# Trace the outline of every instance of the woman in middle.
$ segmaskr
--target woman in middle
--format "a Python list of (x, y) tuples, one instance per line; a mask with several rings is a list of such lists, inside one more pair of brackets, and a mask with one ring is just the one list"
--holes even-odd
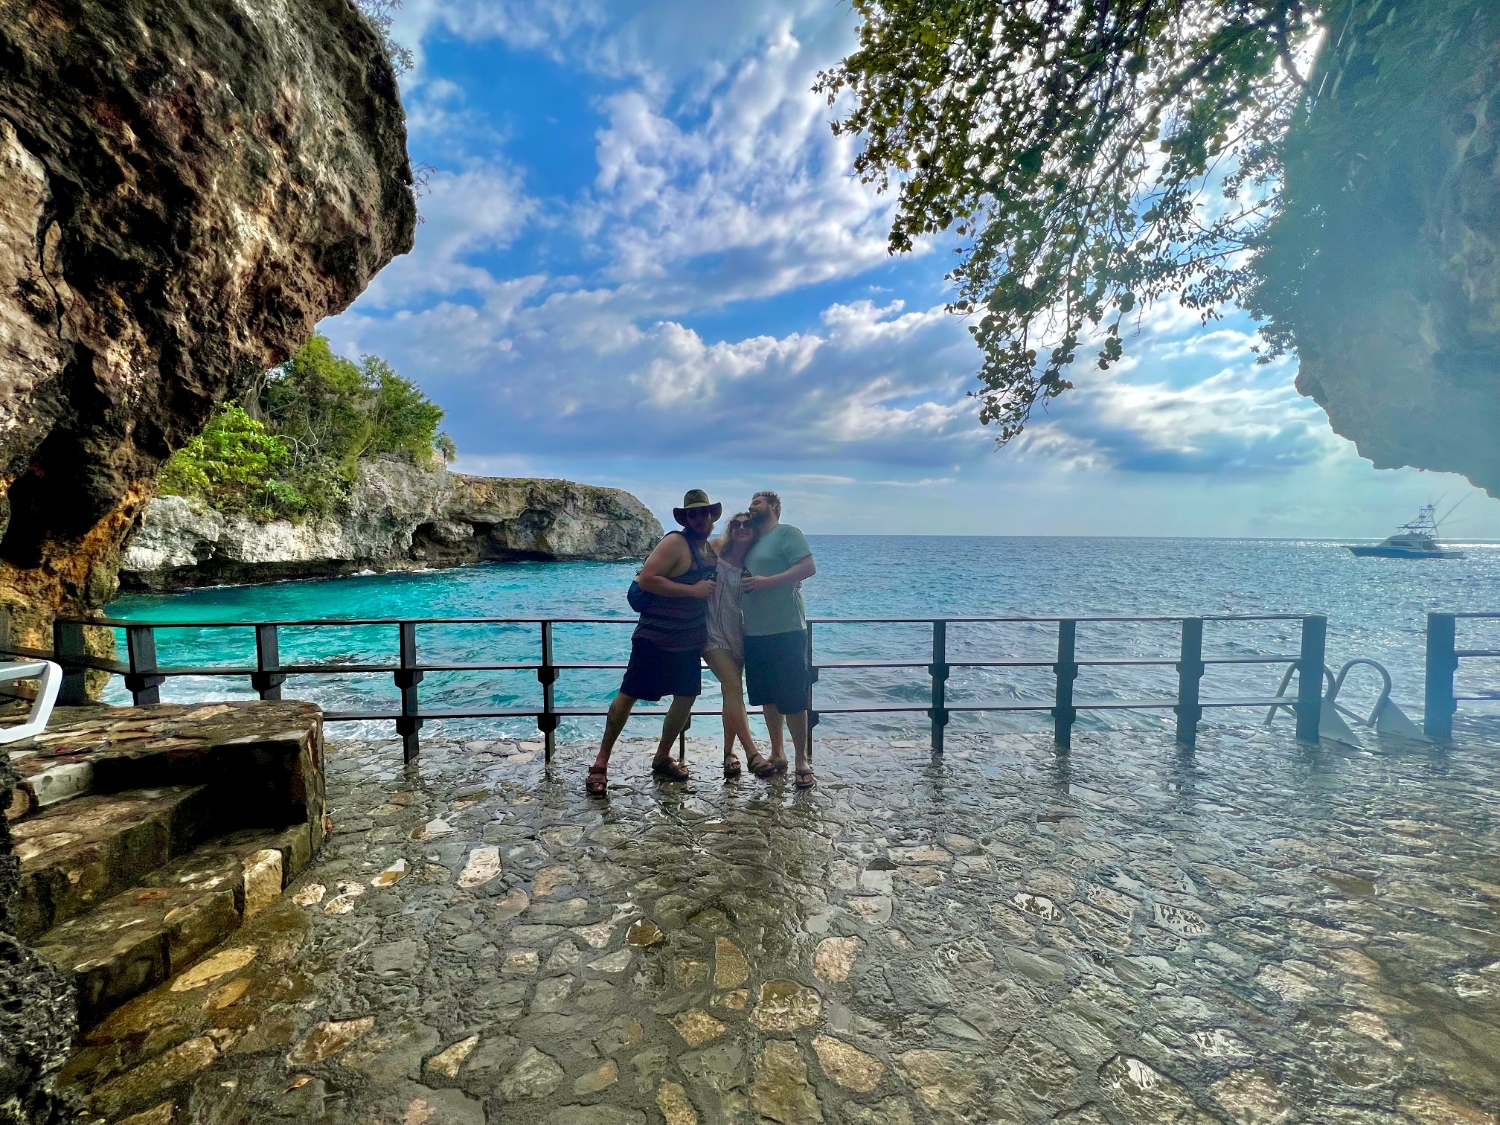
[(716, 585), (708, 605), (707, 644), (703, 654), (704, 661), (721, 684), (723, 700), (722, 720), (724, 731), (724, 776), (728, 778), (740, 777), (741, 769), (733, 747), (737, 738), (744, 747), (750, 768), (759, 776), (767, 776), (773, 768), (758, 752), (752, 739), (743, 695), (744, 633), (741, 605), (741, 583), (745, 559), (757, 536), (749, 514), (742, 512), (730, 517), (724, 536), (710, 543), (717, 556)]

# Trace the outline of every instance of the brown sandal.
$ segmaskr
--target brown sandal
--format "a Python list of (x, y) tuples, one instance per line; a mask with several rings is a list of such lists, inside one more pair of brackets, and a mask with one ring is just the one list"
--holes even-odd
[(591, 796), (602, 797), (607, 795), (607, 770), (596, 765), (589, 768), (586, 780), (586, 791)]
[(775, 765), (762, 756), (759, 752), (747, 755), (747, 763), (751, 771), (757, 778), (764, 779), (769, 778), (777, 773)]
[(724, 775), (725, 779), (734, 779), (740, 777), (742, 773), (741, 767), (737, 757), (732, 755), (725, 759), (724, 764)]
[(662, 780), (672, 782), (687, 782), (691, 776), (688, 770), (671, 758), (665, 759), (653, 760), (651, 769), (653, 775)]
[(796, 788), (805, 790), (813, 788), (816, 784), (816, 778), (812, 769), (810, 767), (795, 770), (795, 784)]

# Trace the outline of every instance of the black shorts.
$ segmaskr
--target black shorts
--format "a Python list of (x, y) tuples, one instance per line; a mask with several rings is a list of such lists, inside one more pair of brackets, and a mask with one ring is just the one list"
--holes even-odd
[(656, 701), (667, 695), (697, 697), (702, 689), (700, 655), (698, 651), (668, 651), (649, 640), (637, 638), (632, 640), (631, 654), (620, 690), (624, 694), (639, 700)]
[(807, 656), (807, 637), (803, 630), (777, 634), (744, 637), (745, 671), (749, 700), (752, 705), (772, 705), (785, 714), (795, 714), (808, 710), (810, 703), (811, 676)]

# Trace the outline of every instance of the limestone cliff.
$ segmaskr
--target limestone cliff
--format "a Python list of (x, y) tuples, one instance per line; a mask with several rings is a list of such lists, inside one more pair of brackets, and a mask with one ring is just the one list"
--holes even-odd
[(139, 530), (125, 551), (119, 575), (124, 589), (161, 591), (215, 583), (246, 583), (347, 574), (366, 569), (408, 569), (514, 559), (612, 559), (645, 555), (663, 534), (659, 522), (641, 502), (624, 491), (557, 480), (501, 479), (459, 475), (390, 459), (363, 463), (347, 509), (334, 518), (260, 523), (240, 514), (224, 515), (178, 496), (157, 497), (146, 506)]
[(0, 0), (0, 593), (22, 642), (44, 643), (53, 614), (97, 607), (114, 593), (119, 550), (166, 456), (202, 428), (215, 404), (307, 340), (320, 319), (347, 306), (386, 262), (412, 245), (415, 217), (400, 95), (376, 31), (344, 0)]
[(1314, 105), (1289, 138), (1284, 218), (1273, 229), (1263, 264), (1269, 279), (1258, 310), (1290, 329), (1301, 363), (1296, 387), (1324, 407), (1335, 431), (1351, 439), (1377, 467), (1410, 466), (1456, 472), (1500, 497), (1500, 227), (1500, 5), (1491, 0), (1441, 0), (1407, 5), (1344, 0), (1327, 10), (1329, 35), (1313, 75)]

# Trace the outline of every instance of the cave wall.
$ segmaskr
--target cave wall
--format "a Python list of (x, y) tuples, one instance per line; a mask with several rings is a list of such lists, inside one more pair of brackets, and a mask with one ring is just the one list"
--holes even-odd
[(1261, 309), (1291, 328), (1300, 361), (1297, 388), (1323, 406), (1335, 431), (1355, 442), (1360, 453), (1381, 468), (1408, 466), (1459, 473), (1500, 497), (1500, 147), (1500, 4), (1492, 0), (1426, 0), (1422, 4), (1361, 0), (1331, 5), (1327, 12), (1328, 35), (1311, 78), (1314, 104), (1289, 137), (1283, 217), (1274, 228), (1262, 263), (1269, 278)]
[[(19, 864), (13, 852), (8, 818), (0, 815), (0, 1124), (55, 1125), (75, 1119), (78, 1107), (56, 1091), (54, 1081), (70, 1053), (78, 1022), (73, 986), (55, 966), (13, 936), (17, 927), (13, 907), (19, 887)], [(17, 777), (7, 755), (0, 752), (0, 809), (9, 808)]]
[(95, 608), (113, 595), (121, 544), (132, 529), (162, 460), (202, 428), (215, 404), (304, 343), (319, 320), (348, 306), (384, 264), (412, 247), (415, 214), (399, 91), (376, 31), (344, 0), (111, 0), (110, 4), (59, 0), (0, 0), (0, 594), (21, 643), (46, 644), (53, 615)]

